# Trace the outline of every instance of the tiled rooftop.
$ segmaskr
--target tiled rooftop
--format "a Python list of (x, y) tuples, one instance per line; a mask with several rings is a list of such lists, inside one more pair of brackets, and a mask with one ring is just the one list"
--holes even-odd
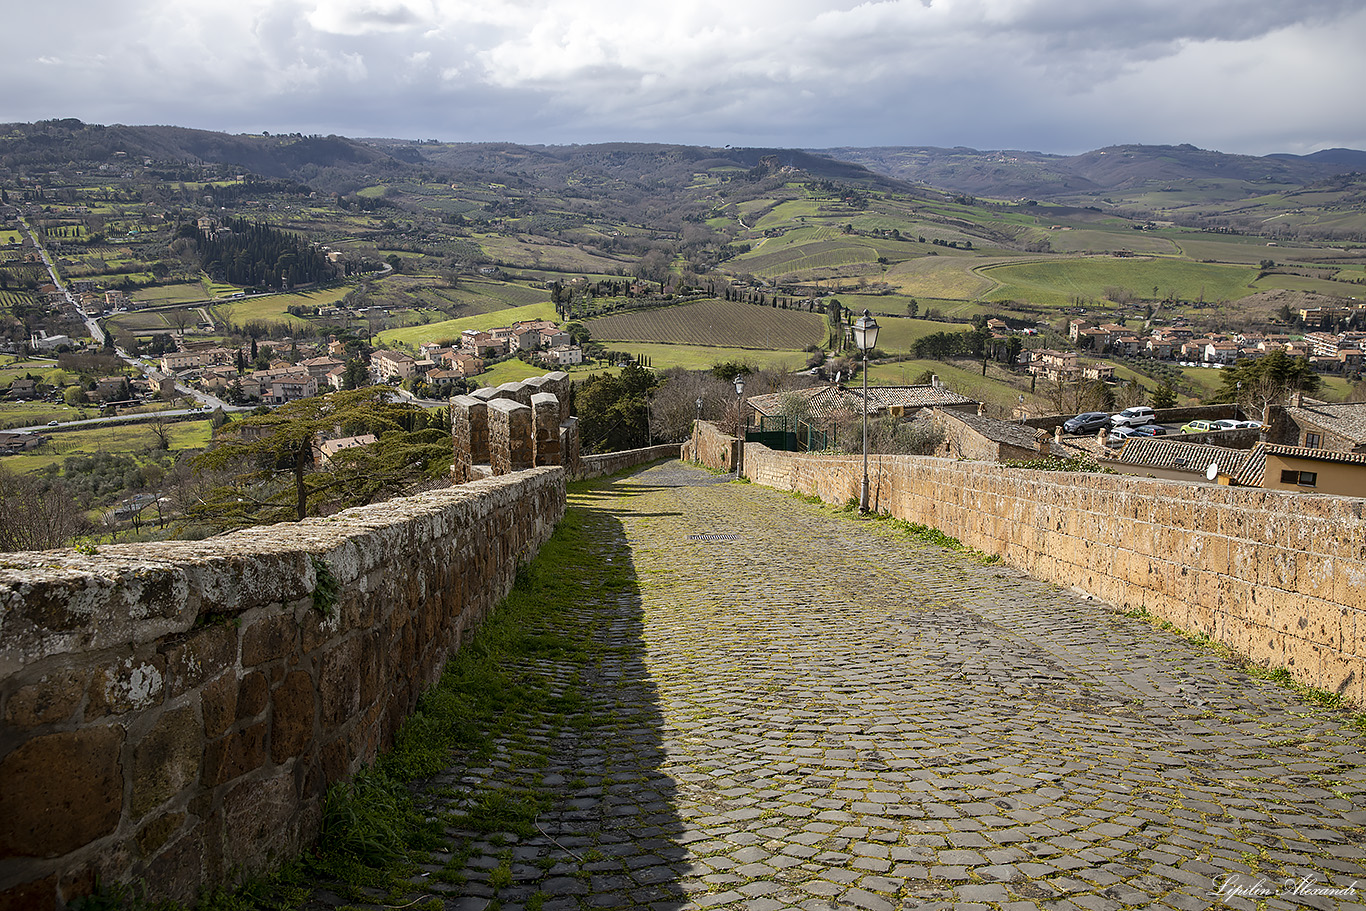
[(1210, 444), (1152, 438), (1137, 438), (1131, 437), (1123, 445), (1113, 459), (1126, 464), (1199, 473), (1204, 472), (1212, 461), (1217, 463), (1222, 474), (1234, 475), (1240, 469), (1249, 456), (1249, 450), (1217, 446)]
[(1366, 403), (1327, 404), (1323, 403), (1307, 403), (1301, 406), (1292, 406), (1286, 409), (1288, 414), (1298, 425), (1312, 424), (1337, 435), (1353, 440), (1358, 443), (1366, 442)]
[[(745, 402), (759, 414), (767, 416), (776, 415), (780, 409), (779, 401), (785, 394), (796, 394), (806, 398), (812, 415), (823, 421), (846, 411), (857, 413), (862, 411), (862, 389), (833, 385), (827, 385), (795, 390), (791, 393), (777, 393), (757, 395), (747, 398)], [(913, 385), (909, 386), (868, 386), (868, 401), (870, 413), (898, 405), (910, 409), (933, 406), (975, 404), (974, 400), (944, 388), (930, 385)]]

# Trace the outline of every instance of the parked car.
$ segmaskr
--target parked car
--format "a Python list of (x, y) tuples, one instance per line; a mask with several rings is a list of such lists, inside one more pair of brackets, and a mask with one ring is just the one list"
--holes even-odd
[(1147, 437), (1151, 437), (1160, 436), (1168, 434), (1168, 428), (1159, 424), (1146, 424), (1133, 428), (1134, 436)]
[(1245, 420), (1223, 419), (1213, 422), (1216, 429), (1222, 430), (1245, 429), (1261, 429), (1262, 425), (1259, 421)]
[(1125, 427), (1134, 427), (1155, 422), (1155, 414), (1153, 408), (1146, 406), (1132, 406), (1111, 417), (1110, 424), (1114, 428)]
[(1109, 426), (1110, 416), (1107, 412), (1088, 412), (1074, 416), (1063, 423), (1063, 431), (1068, 434), (1085, 434), (1092, 433)]
[(1112, 429), (1108, 434), (1105, 441), (1106, 446), (1114, 447), (1122, 445), (1128, 439), (1138, 435), (1137, 428), (1122, 426)]
[(1221, 429), (1217, 427), (1213, 421), (1198, 419), (1189, 422), (1181, 427), (1180, 432), (1184, 434), (1191, 433), (1200, 433)]

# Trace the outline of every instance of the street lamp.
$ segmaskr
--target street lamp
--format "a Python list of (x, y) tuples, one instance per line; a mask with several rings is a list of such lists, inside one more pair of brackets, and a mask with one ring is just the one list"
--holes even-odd
[(855, 345), (862, 352), (863, 368), (863, 474), (860, 498), (860, 512), (866, 514), (869, 508), (868, 433), (867, 363), (869, 350), (875, 347), (879, 326), (866, 308), (861, 317), (853, 323), (852, 329)]
[(737, 424), (736, 428), (737, 444), (736, 479), (740, 480), (742, 469), (744, 440), (743, 415), (743, 395), (745, 383), (743, 374), (737, 374), (733, 381), (737, 396)]

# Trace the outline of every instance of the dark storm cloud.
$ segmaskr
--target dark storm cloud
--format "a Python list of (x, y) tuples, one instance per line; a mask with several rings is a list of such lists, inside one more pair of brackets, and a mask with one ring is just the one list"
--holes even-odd
[(1159, 0), (951, 0), (866, 2), (687, 0), (657, 7), (628, 0), (202, 0), (191, 7), (147, 0), (140, 7), (84, 2), (23, 6), (10, 13), (13, 32), (36, 37), (0, 63), (0, 73), (12, 87), (4, 120), (73, 116), (96, 122), (168, 122), (214, 129), (322, 132), (468, 140), (495, 139), (553, 143), (621, 139), (792, 146), (923, 144), (1075, 151), (1118, 142), (1189, 142), (1230, 152), (1310, 151), (1325, 145), (1366, 146), (1366, 126), (1349, 115), (1366, 72), (1358, 47), (1366, 32), (1366, 11), (1346, 0), (1279, 2)]

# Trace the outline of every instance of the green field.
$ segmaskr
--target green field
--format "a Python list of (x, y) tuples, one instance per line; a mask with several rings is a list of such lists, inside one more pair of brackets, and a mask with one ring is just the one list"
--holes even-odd
[(952, 391), (995, 407), (993, 416), (1001, 416), (1017, 406), (1019, 395), (1024, 394), (1027, 403), (1042, 402), (1042, 397), (1029, 394), (1029, 378), (1012, 376), (995, 364), (989, 365), (987, 375), (982, 377), (980, 366), (969, 367), (928, 360), (907, 360), (898, 362), (869, 365), (868, 378), (869, 385), (913, 385), (925, 371), (937, 376)]
[(131, 295), (132, 299), (142, 304), (162, 304), (199, 302), (207, 299), (203, 284), (198, 282), (186, 282), (166, 285), (156, 285), (140, 288)]
[[(5, 457), (0, 464), (12, 472), (22, 473), (60, 464), (67, 456), (97, 452), (116, 453), (137, 456), (157, 451), (158, 441), (153, 431), (145, 425), (130, 424), (68, 431), (50, 435), (48, 443), (28, 453)], [(202, 449), (208, 445), (212, 432), (210, 420), (202, 419), (177, 422), (170, 425), (170, 453)]]
[(748, 272), (776, 279), (796, 279), (834, 273), (842, 267), (858, 265), (868, 267), (877, 266), (877, 259), (883, 254), (873, 243), (857, 238), (820, 240), (805, 243), (784, 245), (771, 250), (766, 243), (756, 251), (735, 259), (737, 266)]
[(32, 296), (25, 292), (8, 290), (0, 290), (0, 308), (10, 309), (17, 305), (27, 305), (33, 302)]
[(985, 296), (990, 300), (1001, 301), (1018, 298), (1038, 304), (1064, 306), (1078, 298), (1099, 300), (1105, 297), (1107, 288), (1125, 288), (1142, 298), (1151, 298), (1155, 287), (1159, 298), (1172, 294), (1179, 299), (1212, 301), (1241, 298), (1257, 291), (1252, 285), (1257, 276), (1257, 269), (1239, 265), (1206, 264), (1167, 258), (1135, 258), (1084, 257), (1061, 260), (998, 264), (979, 270), (999, 285)]
[(939, 256), (914, 259), (891, 266), (882, 280), (897, 288), (901, 293), (918, 298), (929, 298), (971, 300), (987, 294), (996, 286), (994, 282), (978, 273), (984, 266), (996, 262), (1014, 262), (1014, 260), (996, 260), (962, 256)]
[[(674, 368), (693, 370), (708, 370), (717, 363), (732, 363), (747, 364), (754, 368), (779, 367), (791, 372), (804, 369), (809, 355), (801, 350), (761, 350), (725, 347), (624, 342), (612, 342), (610, 348), (615, 351), (625, 352), (633, 356), (643, 355), (649, 358), (650, 367), (656, 371)], [(599, 368), (594, 368), (592, 372), (604, 372)]]
[(825, 340), (825, 319), (823, 314), (744, 303), (707, 300), (688, 304), (623, 312), (584, 321), (594, 340), (614, 345), (624, 341), (684, 345), (779, 350), (800, 350), (810, 344), (822, 344)]
[(300, 305), (313, 306), (318, 302), (304, 300), (305, 295), (277, 294), (212, 305), (210, 311), (216, 324), (221, 323), (243, 326), (251, 322), (267, 322), (284, 323), (294, 327), (304, 327), (308, 325), (307, 321), (286, 313), (286, 307)]
[(22, 427), (40, 427), (53, 420), (65, 421), (98, 416), (98, 406), (88, 406), (84, 408), (71, 407), (64, 404), (38, 401), (30, 402), (8, 402), (0, 403), (0, 429), (12, 429)]
[(387, 345), (405, 345), (416, 347), (426, 342), (454, 339), (467, 329), (482, 331), (509, 325), (513, 322), (537, 319), (556, 320), (555, 307), (548, 300), (543, 303), (511, 308), (428, 324), (387, 330), (379, 334), (380, 342)]

